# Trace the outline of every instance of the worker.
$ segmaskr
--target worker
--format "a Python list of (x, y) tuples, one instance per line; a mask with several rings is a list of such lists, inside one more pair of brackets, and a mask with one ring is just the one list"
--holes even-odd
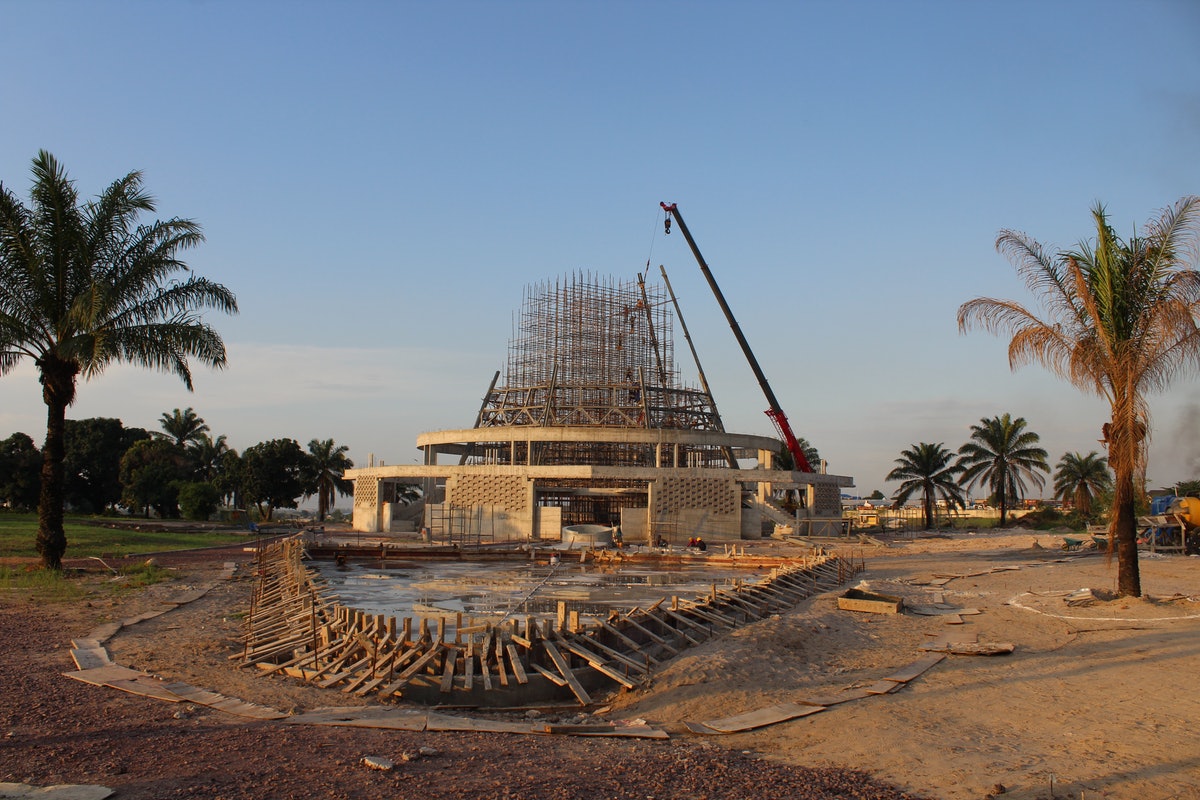
[(707, 547), (706, 543), (700, 537), (696, 537), (695, 542), (695, 546), (698, 550), (702, 552), (706, 551)]

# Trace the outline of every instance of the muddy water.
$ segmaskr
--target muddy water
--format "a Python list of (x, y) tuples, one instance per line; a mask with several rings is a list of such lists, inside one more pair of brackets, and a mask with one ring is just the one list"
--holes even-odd
[(388, 564), (386, 568), (352, 563), (341, 567), (325, 561), (314, 565), (342, 604), (374, 614), (427, 617), (449, 616), (451, 624), (458, 613), (478, 624), (528, 616), (554, 616), (560, 601), (564, 601), (568, 611), (605, 616), (611, 611), (650, 605), (663, 598), (696, 599), (710, 592), (714, 584), (720, 587), (731, 585), (735, 579), (751, 580), (753, 572), (685, 566), (659, 567), (600, 567), (562, 562), (557, 565), (465, 562)]

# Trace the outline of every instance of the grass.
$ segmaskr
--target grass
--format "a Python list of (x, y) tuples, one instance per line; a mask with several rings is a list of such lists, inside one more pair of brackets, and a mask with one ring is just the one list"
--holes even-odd
[[(86, 518), (67, 519), (64, 525), (67, 541), (66, 558), (108, 557), (188, 549), (245, 542), (248, 537), (238, 529), (223, 531), (139, 531), (104, 527), (112, 518), (97, 518), (90, 520)], [(0, 513), (0, 558), (38, 558), (35, 544), (37, 528), (36, 514), (20, 513)]]

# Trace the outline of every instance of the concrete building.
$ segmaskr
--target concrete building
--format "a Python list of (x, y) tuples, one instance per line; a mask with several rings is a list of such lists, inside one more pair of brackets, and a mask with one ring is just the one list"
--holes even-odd
[(421, 521), (435, 541), (465, 543), (559, 539), (564, 525), (619, 525), (626, 543), (652, 543), (662, 538), (676, 545), (698, 535), (711, 542), (758, 538), (784, 525), (798, 534), (833, 535), (841, 529), (841, 488), (854, 485), (850, 477), (792, 471), (779, 467), (780, 439), (726, 432), (693, 347), (692, 351), (700, 386), (683, 384), (674, 357), (673, 330), (677, 321), (690, 345), (691, 341), (665, 275), (663, 286), (578, 275), (529, 287), (515, 322), (505, 371), (495, 373), (472, 428), (422, 433), (416, 445), (425, 454), (421, 466), (368, 466), (345, 473), (354, 483), (354, 528), (364, 532), (390, 531), (401, 485), (419, 485), (424, 493)]

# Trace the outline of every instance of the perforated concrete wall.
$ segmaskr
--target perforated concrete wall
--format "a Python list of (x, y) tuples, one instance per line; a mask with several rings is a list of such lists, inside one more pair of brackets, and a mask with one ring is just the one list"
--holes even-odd
[(736, 515), (740, 505), (740, 487), (734, 480), (687, 477), (662, 476), (655, 481), (654, 504), (654, 515), (659, 516), (672, 515), (687, 509), (700, 509), (715, 515)]
[(822, 516), (839, 517), (841, 513), (841, 500), (840, 487), (833, 485), (815, 485), (814, 490), (814, 516)]
[(500, 507), (515, 513), (528, 511), (529, 483), (528, 479), (518, 476), (478, 475), (458, 475), (447, 478), (446, 489), (446, 502), (461, 507), (492, 506)]

